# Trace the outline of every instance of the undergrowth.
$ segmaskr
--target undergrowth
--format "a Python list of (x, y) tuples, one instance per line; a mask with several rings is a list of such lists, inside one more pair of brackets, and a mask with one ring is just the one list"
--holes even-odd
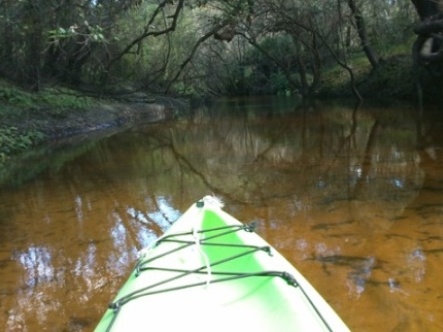
[(72, 111), (76, 111), (89, 108), (95, 105), (96, 102), (93, 98), (76, 93), (75, 91), (63, 88), (47, 88), (38, 93), (31, 93), (10, 85), (4, 81), (0, 81), (0, 103), (10, 110), (13, 109), (17, 110), (24, 109), (32, 109), (36, 111), (42, 110), (50, 108), (60, 113)]
[[(385, 57), (380, 59), (380, 64), (378, 68), (373, 69), (365, 56), (355, 57), (349, 60), (348, 65), (352, 70), (357, 88), (364, 98), (397, 98), (410, 97), (413, 92), (414, 77), (412, 71), (412, 60), (410, 54), (398, 52), (392, 52)], [(349, 95), (353, 92), (350, 88), (350, 76), (348, 71), (337, 65), (334, 66), (325, 71), (323, 77), (322, 91), (325, 95), (340, 96)]]
[(37, 93), (30, 93), (5, 81), (0, 80), (0, 117), (1, 121), (0, 130), (0, 164), (4, 163), (11, 155), (27, 150), (31, 147), (43, 141), (45, 136), (43, 133), (35, 129), (35, 121), (49, 117), (58, 118), (63, 118), (68, 116), (72, 112), (80, 112), (84, 110), (92, 108), (97, 102), (93, 98), (81, 95), (72, 90), (61, 88), (49, 88)]
[(8, 156), (24, 151), (30, 148), (30, 147), (39, 143), (44, 139), (44, 134), (36, 130), (32, 130), (25, 132), (20, 131), (15, 127), (2, 126), (0, 129), (0, 165), (5, 162), (8, 158)]

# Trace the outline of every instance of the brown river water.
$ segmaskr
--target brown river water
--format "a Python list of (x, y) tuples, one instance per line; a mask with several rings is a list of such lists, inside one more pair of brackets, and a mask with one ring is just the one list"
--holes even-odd
[[(142, 126), (91, 138), (51, 146), (17, 161), (0, 185), (0, 329), (7, 331), (92, 331), (134, 265), (137, 251), (161, 235), (195, 200), (213, 192), (225, 201), (227, 211), (243, 222), (259, 221), (258, 232), (292, 262), (321, 293), (353, 331), (443, 331), (443, 175), (443, 115), (426, 108), (421, 115), (411, 105), (364, 105), (357, 109), (351, 103), (319, 103), (298, 109), (291, 100), (226, 100), (209, 109), (195, 109), (189, 118), (164, 124)], [(147, 312), (147, 330), (160, 330), (150, 326)]]

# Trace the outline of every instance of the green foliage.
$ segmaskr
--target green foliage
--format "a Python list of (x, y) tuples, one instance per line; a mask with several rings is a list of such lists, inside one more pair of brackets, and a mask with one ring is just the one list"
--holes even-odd
[(271, 74), (270, 79), (272, 94), (279, 95), (290, 95), (292, 90), (292, 89), (285, 76), (279, 69), (278, 71)]
[[(413, 94), (413, 86), (415, 81), (412, 71), (412, 60), (409, 53), (402, 53), (398, 51), (394, 44), (392, 49), (387, 52), (396, 55), (385, 58), (378, 69), (373, 70), (368, 62), (362, 54), (350, 60), (349, 63), (354, 73), (358, 88), (365, 98), (391, 98), (395, 97), (408, 98)], [(349, 75), (347, 71), (337, 65), (329, 68), (323, 76), (323, 89), (322, 93), (328, 95), (351, 95), (351, 91), (349, 87)]]
[(93, 98), (81, 95), (71, 90), (65, 89), (48, 89), (36, 95), (34, 101), (38, 104), (57, 109), (66, 110), (80, 110), (92, 107), (94, 106), (96, 102)]
[[(324, 72), (322, 78), (322, 94), (341, 95), (351, 95), (349, 72), (337, 64), (333, 64), (324, 69)], [(357, 82), (364, 80), (369, 74), (372, 68), (367, 59), (362, 52), (352, 54), (352, 57), (347, 61), (347, 65), (351, 68)]]
[(0, 164), (4, 163), (8, 158), (8, 156), (24, 151), (28, 149), (32, 146), (37, 144), (43, 140), (44, 136), (41, 132), (33, 130), (29, 131), (25, 133), (20, 132), (17, 127), (8, 127), (2, 126), (0, 129)]
[[(317, 83), (323, 70), (339, 59), (348, 61), (361, 53), (361, 44), (347, 1), (259, 0), (186, 0), (183, 7), (179, 7), (180, 1), (72, 1), (61, 7), (53, 1), (32, 1), (6, 1), (0, 5), (0, 29), (4, 32), (0, 37), (0, 70), (12, 79), (24, 82), (30, 89), (39, 90), (46, 79), (73, 85), (87, 82), (101, 89), (105, 83), (107, 88), (120, 89), (124, 87), (164, 92), (174, 79), (173, 92), (196, 95), (209, 92), (245, 94), (266, 93), (279, 94), (298, 89), (306, 89), (306, 80), (288, 79), (299, 76), (298, 60), (302, 60), (306, 73), (302, 78), (311, 75), (316, 78), (307, 83)], [(395, 45), (410, 47), (413, 24), (416, 18), (412, 1), (395, 1), (376, 0), (356, 2), (365, 21), (371, 45), (381, 57), (393, 56), (390, 52)], [(87, 107), (88, 101), (65, 93), (33, 97), (2, 89), (0, 93), (0, 101), (31, 108), (37, 101), (63, 110)], [(221, 23), (234, 37), (229, 43), (211, 38), (195, 47), (202, 37), (215, 29)], [(171, 26), (177, 16), (177, 26)]]
[(377, 70), (373, 71), (360, 85), (361, 88), (373, 97), (388, 97), (392, 96), (401, 97), (408, 97), (414, 94), (414, 84), (415, 80), (412, 71), (412, 60), (409, 54), (405, 55), (395, 56), (386, 59)]
[(79, 28), (76, 24), (72, 25), (67, 29), (60, 27), (48, 31), (48, 36), (51, 42), (54, 43), (59, 44), (62, 39), (65, 39), (78, 37), (82, 37), (82, 43), (95, 42), (108, 43), (108, 41), (104, 35), (104, 29), (99, 25), (90, 25), (88, 21), (85, 20), (83, 23), (86, 32), (81, 32), (78, 30)]
[(18, 89), (9, 87), (1, 87), (0, 85), (0, 102), (8, 104), (13, 105), (28, 107), (32, 107), (33, 103), (33, 101), (30, 94)]
[(89, 139), (88, 141), (66, 146), (51, 145), (41, 146), (31, 150), (20, 153), (20, 155), (10, 159), (5, 163), (0, 162), (0, 186), (15, 187), (21, 185), (25, 182), (36, 177), (37, 175), (46, 170), (50, 169), (59, 170), (63, 165), (96, 146), (97, 142), (107, 135), (105, 135)]
[(293, 89), (284, 72), (292, 73), (295, 69), (295, 52), (293, 43), (291, 39), (288, 35), (281, 34), (268, 38), (264, 38), (258, 45), (258, 47), (251, 47), (247, 49), (242, 62), (238, 64), (238, 68), (232, 71), (232, 75), (237, 75), (233, 80), (233, 82), (244, 84), (241, 88), (238, 86), (230, 88), (231, 91), (244, 92), (247, 94), (270, 94), (285, 95), (290, 93)]
[(96, 102), (93, 98), (81, 95), (72, 90), (60, 88), (58, 89), (46, 89), (38, 93), (30, 93), (18, 88), (0, 82), (0, 103), (13, 107), (33, 109), (37, 111), (40, 109), (50, 109), (55, 112), (60, 113), (68, 111), (79, 110), (93, 107)]

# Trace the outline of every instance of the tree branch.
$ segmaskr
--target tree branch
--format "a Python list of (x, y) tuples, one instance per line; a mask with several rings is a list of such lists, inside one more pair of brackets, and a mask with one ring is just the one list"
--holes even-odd
[[(339, 57), (332, 48), (319, 31), (302, 24), (290, 16), (284, 11), (282, 11), (282, 17), (286, 19), (290, 23), (318, 36), (323, 43), (326, 47), (337, 63), (349, 73), (350, 79), (351, 88), (355, 97), (361, 102), (363, 99), (358, 90), (356, 86), (354, 74), (351, 67), (349, 67), (345, 61), (341, 61)], [(285, 25), (283, 21), (284, 27)]]
[(120, 53), (110, 60), (106, 67), (106, 73), (110, 69), (113, 64), (119, 60), (126, 54), (136, 45), (148, 37), (153, 36), (155, 37), (175, 31), (178, 19), (184, 4), (184, 0), (179, 0), (176, 9), (174, 13), (171, 17), (172, 18), (172, 22), (170, 26), (162, 30), (158, 31), (149, 31), (149, 27), (153, 22), (158, 14), (162, 11), (165, 6), (170, 3), (170, 0), (165, 0), (161, 3), (160, 3), (152, 15), (150, 19), (145, 28), (145, 32), (130, 42)]
[(429, 35), (432, 33), (438, 33), (443, 31), (443, 19), (438, 19), (440, 20), (426, 20), (419, 23), (415, 26), (413, 30), (415, 34), (420, 35)]
[(200, 45), (209, 38), (214, 35), (221, 29), (229, 25), (230, 21), (228, 20), (224, 22), (217, 25), (212, 29), (208, 32), (199, 38), (195, 44), (189, 55), (182, 63), (179, 68), (179, 69), (176, 74), (168, 84), (166, 88), (165, 93), (169, 92), (172, 85), (179, 77), (183, 71), (184, 69), (192, 59), (194, 56)]

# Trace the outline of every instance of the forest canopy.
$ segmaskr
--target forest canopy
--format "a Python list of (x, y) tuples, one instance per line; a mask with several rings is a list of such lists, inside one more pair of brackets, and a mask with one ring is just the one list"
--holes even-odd
[(417, 64), (427, 65), (440, 61), (439, 42), (441, 43), (438, 5), (433, 1), (380, 0), (366, 1), (356, 0), (314, 1), (294, 0), (117, 0), (0, 0), (0, 51), (1, 57), (0, 76), (20, 84), (32, 91), (37, 91), (45, 84), (64, 85), (97, 91), (113, 91), (125, 89), (196, 95), (217, 94), (256, 94), (263, 93), (286, 94), (295, 92), (304, 96), (315, 94), (321, 86), (324, 72), (331, 66), (339, 64), (352, 74), (352, 60), (359, 54), (375, 70), (396, 47), (410, 50), (416, 39), (414, 28), (419, 21), (438, 23), (418, 26), (415, 56)]

